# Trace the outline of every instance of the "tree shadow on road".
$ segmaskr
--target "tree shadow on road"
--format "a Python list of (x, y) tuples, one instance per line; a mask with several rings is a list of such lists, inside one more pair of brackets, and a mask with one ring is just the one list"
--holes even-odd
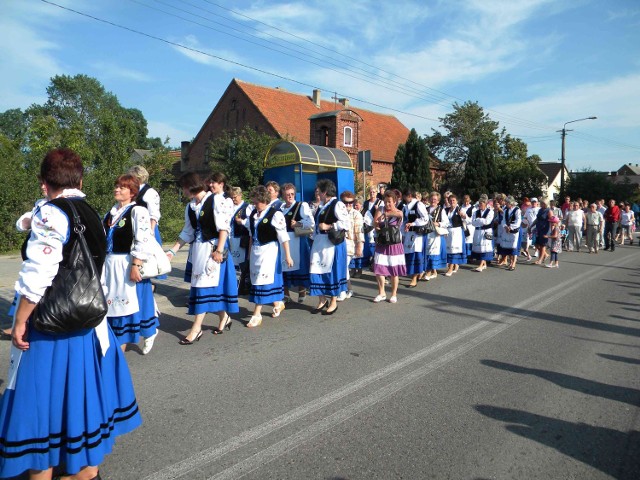
[(506, 430), (520, 436), (550, 447), (576, 460), (586, 464), (617, 479), (628, 480), (637, 480), (640, 476), (640, 432), (636, 431), (627, 432), (557, 419), (520, 410), (486, 405), (476, 405), (475, 409), (481, 414), (493, 419), (507, 423)]

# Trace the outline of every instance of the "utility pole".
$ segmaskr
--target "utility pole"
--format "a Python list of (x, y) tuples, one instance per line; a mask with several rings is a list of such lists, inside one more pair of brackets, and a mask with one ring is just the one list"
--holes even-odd
[(571, 130), (567, 130), (566, 127), (567, 124), (586, 120), (593, 120), (598, 118), (596, 116), (592, 116), (570, 121), (565, 123), (562, 129), (556, 132), (561, 132), (562, 145), (561, 152), (561, 169), (560, 192), (559, 202), (563, 202), (565, 194), (564, 180), (566, 167), (565, 166), (565, 144), (566, 132)]

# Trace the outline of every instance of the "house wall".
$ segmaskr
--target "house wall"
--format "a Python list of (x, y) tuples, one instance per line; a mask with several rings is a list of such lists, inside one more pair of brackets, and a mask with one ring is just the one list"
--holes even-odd
[(244, 93), (236, 84), (232, 82), (221, 98), (214, 110), (205, 123), (198, 136), (190, 146), (187, 159), (183, 158), (182, 171), (202, 171), (208, 168), (208, 155), (207, 148), (209, 142), (221, 136), (226, 131), (239, 130), (248, 125), (260, 132), (279, 138), (279, 135)]

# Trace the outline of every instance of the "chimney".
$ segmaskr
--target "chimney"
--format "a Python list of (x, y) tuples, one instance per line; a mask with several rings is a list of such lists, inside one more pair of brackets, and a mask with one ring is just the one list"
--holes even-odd
[(190, 142), (188, 141), (182, 141), (181, 144), (181, 161), (183, 165), (188, 162), (188, 158), (187, 153), (190, 146)]
[(316, 107), (320, 108), (321, 104), (321, 91), (318, 89), (314, 89), (313, 92), (313, 96), (312, 98), (314, 103)]
[(349, 100), (346, 98), (340, 98), (339, 100), (339, 104), (340, 102), (346, 109), (349, 105)]

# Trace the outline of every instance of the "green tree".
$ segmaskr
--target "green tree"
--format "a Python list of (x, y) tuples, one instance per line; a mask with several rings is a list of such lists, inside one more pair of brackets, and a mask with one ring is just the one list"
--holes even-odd
[(38, 184), (35, 174), (25, 168), (23, 154), (11, 139), (0, 133), (0, 176), (3, 180), (3, 187), (0, 191), (0, 251), (4, 252), (18, 249), (24, 240), (25, 235), (16, 231), (15, 223), (19, 216), (33, 208), (35, 200), (41, 197), (38, 188)]
[(407, 187), (411, 187), (420, 191), (432, 189), (432, 178), (430, 168), (430, 155), (424, 138), (420, 137), (414, 128), (410, 132), (406, 142), (398, 147), (395, 157), (391, 181), (391, 184), (401, 190)]
[(221, 170), (227, 177), (230, 184), (248, 190), (263, 182), (264, 160), (269, 149), (277, 139), (266, 134), (260, 133), (246, 125), (241, 131), (227, 131), (221, 136), (209, 143), (209, 156), (212, 160), (211, 168)]
[(606, 173), (597, 172), (591, 169), (585, 169), (581, 171), (573, 174), (566, 184), (566, 194), (572, 198), (581, 198), (593, 201), (600, 199), (605, 199), (628, 200), (634, 198), (638, 191), (638, 185), (630, 182), (628, 178), (621, 183), (612, 183)]
[(527, 157), (527, 145), (520, 139), (512, 137), (503, 129), (500, 139), (499, 144), (500, 151), (497, 162), (497, 169), (499, 173), (496, 178), (497, 182), (497, 191), (510, 194), (517, 198), (522, 198), (525, 196), (541, 196), (543, 192), (543, 186), (546, 179), (545, 175), (538, 167), (536, 157)]
[(488, 145), (482, 139), (478, 139), (470, 144), (462, 180), (460, 184), (461, 190), (476, 200), (482, 193), (490, 194), (498, 190), (498, 178), (496, 164), (497, 151), (493, 144)]
[(13, 142), (17, 146), (21, 148), (24, 144), (28, 128), (25, 113), (20, 109), (10, 109), (0, 114), (0, 134), (2, 134)]

